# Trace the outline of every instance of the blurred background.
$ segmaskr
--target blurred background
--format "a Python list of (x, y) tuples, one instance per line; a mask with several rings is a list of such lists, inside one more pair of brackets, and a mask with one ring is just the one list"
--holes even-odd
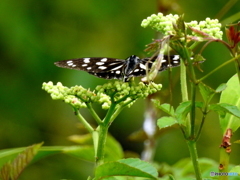
[[(159, 11), (165, 14), (171, 13), (184, 14), (185, 21), (198, 20), (203, 20), (207, 17), (214, 18), (220, 17), (220, 21), (230, 17), (239, 11), (240, 3), (238, 2), (228, 10), (219, 14), (228, 1), (216, 0), (211, 1), (205, 0), (186, 1), (182, 0), (150, 0), (146, 1), (140, 0), (107, 0), (103, 1), (85, 0), (71, 0), (67, 1), (57, 0), (53, 1), (45, 0), (38, 1), (28, 0), (0, 0), (0, 54), (1, 58), (0, 75), (0, 149), (28, 146), (35, 143), (44, 142), (44, 146), (70, 145), (74, 144), (66, 138), (71, 135), (80, 133), (76, 125), (78, 121), (72, 111), (71, 107), (59, 101), (53, 101), (47, 93), (41, 89), (43, 82), (53, 81), (54, 83), (61, 82), (66, 86), (81, 85), (86, 88), (93, 88), (98, 85), (107, 82), (107, 80), (97, 78), (84, 72), (54, 67), (54, 62), (67, 59), (85, 57), (112, 57), (124, 59), (133, 54), (143, 57), (149, 56), (144, 51), (145, 45), (151, 42), (156, 36), (155, 32), (150, 29), (145, 29), (140, 26), (142, 20), (148, 16)], [(46, 178), (51, 179), (85, 179), (92, 171), (93, 164), (63, 155), (57, 155), (40, 161), (26, 169), (20, 179), (33, 179), (38, 180)], [(140, 100), (129, 109), (124, 110), (111, 126), (110, 132), (122, 145), (124, 150), (141, 153), (143, 149), (142, 142), (130, 142), (128, 136), (135, 131), (141, 129), (143, 121), (143, 114), (146, 104), (144, 100)], [(155, 160), (162, 163), (174, 164), (179, 160), (189, 156), (187, 147), (180, 130), (176, 128), (172, 128), (158, 138), (158, 146)], [(199, 157), (207, 157), (218, 161), (219, 155), (219, 146), (221, 142), (221, 131), (218, 120), (218, 116), (210, 112), (198, 144)], [(199, 71), (198, 77), (231, 58), (228, 52), (221, 44), (215, 43), (207, 47), (203, 54), (207, 61), (202, 64), (203, 73)], [(215, 88), (221, 83), (225, 82), (236, 72), (233, 64), (213, 74), (210, 78), (206, 79), (205, 83)], [(175, 68), (171, 78), (174, 83), (173, 100), (175, 107), (179, 104), (181, 96), (179, 88), (179, 69)], [(235, 158), (240, 149), (236, 144), (232, 148), (231, 163), (239, 164), (239, 158)], [(163, 93), (167, 90), (169, 83), (168, 72), (163, 72), (160, 76), (160, 81), (166, 89)], [(83, 115), (94, 123), (88, 113), (83, 110)], [(233, 138), (238, 139), (240, 133), (236, 133)], [(168, 97), (164, 97), (164, 101), (168, 102)], [(100, 110), (102, 117), (105, 112)], [(215, 101), (220, 98), (216, 96)]]

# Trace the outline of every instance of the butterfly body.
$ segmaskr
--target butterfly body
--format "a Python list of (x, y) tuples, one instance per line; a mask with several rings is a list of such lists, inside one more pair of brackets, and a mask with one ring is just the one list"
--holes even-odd
[[(129, 78), (134, 77), (141, 76), (145, 76), (147, 72), (146, 71), (151, 69), (153, 63), (156, 61), (157, 57), (151, 58), (147, 58), (141, 59), (135, 55), (130, 55), (126, 60), (113, 58), (107, 58), (103, 57), (83, 58), (67, 60), (55, 62), (55, 65), (59, 67), (65, 68), (85, 71), (95, 76), (106, 79), (120, 79), (124, 81), (125, 82), (129, 80)], [(174, 67), (179, 66), (180, 62), (179, 57), (178, 55), (173, 55), (169, 56), (164, 56), (162, 60), (161, 61), (161, 66), (159, 70), (157, 71), (163, 71), (170, 67)]]

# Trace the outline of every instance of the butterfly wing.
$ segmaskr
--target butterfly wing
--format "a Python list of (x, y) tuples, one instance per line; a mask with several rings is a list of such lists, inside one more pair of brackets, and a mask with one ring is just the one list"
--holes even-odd
[(159, 71), (163, 71), (171, 67), (175, 67), (180, 66), (180, 56), (178, 55), (171, 55), (167, 56), (169, 55), (164, 55), (163, 59), (161, 61), (161, 66), (159, 70)]
[(94, 57), (92, 58), (83, 58), (73, 59), (55, 62), (55, 65), (59, 67), (71, 69), (80, 70), (88, 72), (88, 73), (96, 76), (101, 78), (110, 79), (121, 79), (122, 75), (122, 69), (124, 68), (126, 61), (126, 60), (111, 58), (104, 58)]
[[(88, 72), (88, 73), (101, 78), (110, 79), (120, 79), (124, 81), (125, 82), (129, 80), (129, 78), (134, 77), (141, 76), (145, 76), (147, 70), (149, 71), (156, 60), (158, 56), (151, 58), (147, 58), (141, 59), (134, 55), (132, 55), (125, 60), (121, 59), (111, 58), (99, 58), (101, 57), (85, 58), (73, 59), (55, 62), (55, 65), (59, 67), (71, 69), (80, 70)], [(170, 67), (175, 67), (180, 65), (179, 55), (172, 55), (168, 56), (164, 56), (162, 60), (161, 61), (161, 66), (158, 70), (159, 72), (165, 70)]]

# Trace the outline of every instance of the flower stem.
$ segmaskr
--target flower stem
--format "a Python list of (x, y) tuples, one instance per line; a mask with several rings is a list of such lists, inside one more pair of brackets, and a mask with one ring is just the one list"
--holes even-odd
[(86, 103), (87, 106), (91, 114), (94, 118), (99, 125), (102, 121), (101, 120), (95, 111), (90, 103)]
[(113, 118), (112, 117), (115, 111), (116, 105), (115, 103), (112, 103), (104, 119), (103, 120), (99, 125), (97, 129), (99, 134), (98, 142), (97, 146), (96, 155), (96, 166), (98, 166), (104, 163), (105, 146), (107, 138), (108, 130), (108, 129), (110, 125), (113, 120)]
[(91, 134), (94, 130), (91, 126), (84, 118), (79, 112), (80, 111), (76, 108), (74, 108), (74, 110), (75, 114), (80, 121)]
[(187, 143), (189, 150), (191, 158), (195, 172), (196, 178), (198, 180), (202, 180), (202, 177), (198, 161), (198, 156), (196, 146), (196, 141), (188, 140)]
[(96, 154), (96, 166), (98, 166), (104, 163), (104, 159), (105, 147), (107, 136), (108, 130), (108, 126), (103, 123), (101, 124), (100, 124), (98, 128), (99, 128), (99, 136), (97, 149)]

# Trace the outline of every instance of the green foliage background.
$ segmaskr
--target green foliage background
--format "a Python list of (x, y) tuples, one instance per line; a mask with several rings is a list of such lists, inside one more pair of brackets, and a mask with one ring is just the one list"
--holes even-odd
[[(170, 1), (158, 1), (164, 4), (157, 7), (157, 1), (130, 0), (132, 1), (116, 0), (95, 1), (91, 0), (71, 0), (67, 1), (57, 0), (53, 1), (41, 0), (1, 0), (0, 5), (0, 53), (1, 57), (0, 76), (0, 149), (28, 146), (32, 144), (44, 141), (44, 145), (50, 146), (55, 145), (69, 145), (74, 144), (67, 140), (68, 135), (80, 133), (76, 126), (77, 120), (69, 107), (59, 101), (52, 101), (48, 94), (41, 89), (41, 83), (51, 81), (56, 82), (61, 81), (64, 85), (71, 86), (76, 84), (92, 88), (99, 84), (106, 82), (106, 80), (99, 79), (84, 72), (58, 68), (53, 65), (55, 61), (81, 57), (108, 57), (125, 58), (133, 54), (143, 57), (148, 56), (143, 52), (146, 44), (150, 43), (155, 33), (149, 29), (143, 29), (140, 25), (142, 20), (151, 14), (156, 13), (158, 9), (172, 9), (169, 13), (185, 14), (185, 21), (198, 20), (203, 20), (207, 17), (214, 18), (226, 2), (221, 0), (200, 0), (192, 1), (188, 0)], [(33, 179), (38, 180), (46, 178), (51, 179), (85, 179), (91, 173), (93, 165), (67, 156), (59, 155), (41, 161), (27, 168), (20, 179)], [(143, 119), (145, 101), (140, 101), (131, 108), (125, 110), (116, 120), (110, 129), (111, 133), (122, 143), (124, 150), (137, 151), (139, 154), (142, 150), (142, 143), (133, 143), (127, 140), (127, 136), (132, 132), (141, 128)], [(159, 138), (158, 151), (156, 157), (157, 161), (173, 164), (182, 158), (188, 157), (188, 150), (179, 129), (173, 129)], [(221, 140), (221, 130), (216, 116), (213, 112), (209, 117), (199, 142), (199, 156), (212, 158), (218, 161), (219, 147)], [(201, 64), (205, 74), (218, 65), (230, 58), (229, 54), (223, 46), (216, 43), (208, 47), (203, 54), (207, 61)], [(215, 87), (219, 84), (225, 82), (235, 73), (234, 65), (230, 65), (219, 72), (214, 74), (205, 82), (211, 86)], [(233, 144), (232, 163), (239, 164), (239, 158), (235, 158), (240, 148)], [(173, 95), (176, 106), (179, 102), (180, 94), (179, 86), (175, 85)], [(239, 11), (240, 3), (238, 2), (221, 20), (230, 16)], [(162, 73), (164, 86), (168, 86), (166, 72)], [(173, 77), (178, 78), (178, 69), (174, 69), (175, 73)], [(83, 111), (84, 116), (88, 116), (88, 112)], [(237, 138), (237, 134), (233, 137)]]

